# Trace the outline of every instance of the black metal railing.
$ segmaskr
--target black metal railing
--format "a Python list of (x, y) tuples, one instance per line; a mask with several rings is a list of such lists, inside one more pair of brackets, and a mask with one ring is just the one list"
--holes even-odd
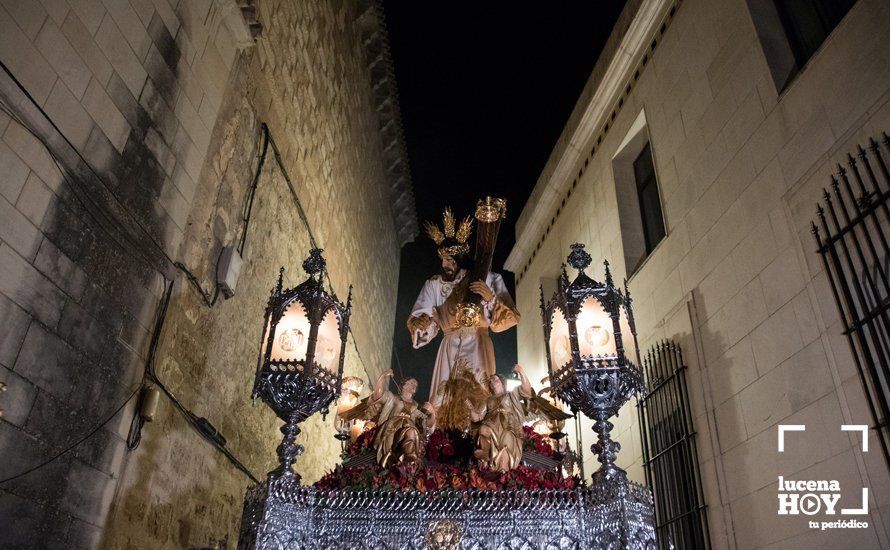
[(680, 346), (669, 341), (657, 344), (648, 350), (642, 361), (646, 388), (638, 403), (638, 413), (642, 438), (644, 466), (647, 484), (652, 488), (655, 501), (657, 537), (661, 548), (710, 549), (710, 542), (697, 453), (687, 385), (685, 375), (687, 370)]
[(846, 167), (839, 163), (836, 176), (831, 176), (831, 191), (823, 189), (823, 204), (817, 206), (819, 225), (813, 222), (811, 226), (842, 322), (843, 330), (849, 344), (872, 418), (872, 428), (877, 434), (886, 463), (890, 469), (890, 431), (887, 424), (890, 416), (890, 326), (887, 313), (890, 306), (888, 275), (889, 248), (886, 234), (889, 220), (890, 177), (884, 157), (890, 149), (890, 138), (883, 132), (883, 150), (877, 141), (871, 139), (867, 150), (859, 146), (856, 159), (851, 153), (847, 155)]

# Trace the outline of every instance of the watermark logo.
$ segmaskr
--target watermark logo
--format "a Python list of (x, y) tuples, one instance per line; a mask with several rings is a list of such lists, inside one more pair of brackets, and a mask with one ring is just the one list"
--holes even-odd
[[(791, 480), (778, 475), (778, 515), (801, 515), (812, 516), (818, 514), (829, 516), (852, 516), (868, 514), (868, 488), (861, 488), (860, 506), (856, 508), (837, 508), (842, 496), (840, 484), (837, 480)], [(838, 528), (867, 528), (869, 523), (853, 519), (832, 521), (808, 521), (811, 528), (824, 530)], [(806, 425), (778, 425), (778, 452), (785, 452), (786, 432), (806, 432)], [(868, 452), (867, 425), (842, 425), (841, 431), (862, 431), (862, 452)]]

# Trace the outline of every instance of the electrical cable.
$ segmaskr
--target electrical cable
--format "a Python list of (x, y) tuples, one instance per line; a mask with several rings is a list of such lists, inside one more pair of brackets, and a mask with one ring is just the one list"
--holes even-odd
[[(276, 162), (286, 183), (293, 201), (297, 209), (298, 214), (306, 229), (312, 248), (319, 248), (307, 216), (291, 179), (281, 157), (277, 144), (268, 131), (268, 126), (264, 122), (262, 125), (268, 138), (269, 145), (271, 145)], [(355, 335), (351, 325), (348, 330), (352, 340), (353, 347), (366, 374), (370, 376), (370, 372), (359, 349)], [(333, 294), (333, 284), (329, 273), (325, 269), (324, 274), (330, 288)], [(402, 376), (400, 361), (397, 354), (397, 366)], [(395, 341), (393, 336), (392, 343), (394, 347)]]
[[(42, 107), (15, 76), (5, 63), (0, 60), (0, 67), (22, 93), (68, 146), (104, 189), (107, 196), (111, 198), (119, 209), (126, 214), (130, 221), (134, 223), (141, 233), (146, 236), (157, 253), (166, 260), (169, 265), (173, 265), (173, 260), (166, 252), (164, 248), (138, 218), (120, 200), (115, 193), (81, 153), (71, 142)], [(15, 116), (15, 120), (39, 140), (58, 166), (62, 165), (54, 150), (38, 132), (23, 121), (20, 116)], [(63, 176), (71, 187), (78, 187), (67, 176), (67, 170), (61, 169)], [(113, 219), (112, 224), (121, 225), (121, 219)], [(154, 269), (158, 271), (158, 265), (153, 265)], [(136, 250), (142, 249), (137, 246)]]
[(4, 484), (24, 476), (37, 470), (53, 462), (72, 450), (91, 437), (115, 417), (130, 401), (139, 391), (138, 385), (135, 390), (104, 420), (85, 435), (66, 448), (47, 460), (31, 468), (0, 481), (0, 485)]
[(161, 381), (154, 369), (154, 358), (160, 339), (173, 289), (173, 281), (169, 281), (165, 289), (164, 297), (157, 313), (154, 329), (149, 347), (148, 355), (145, 367), (145, 378), (158, 386), (188, 423), (216, 448), (225, 455), (230, 462), (256, 483), (260, 483), (257, 477), (226, 448), (224, 440), (221, 442), (215, 435), (220, 435), (213, 427), (214, 435), (208, 434), (208, 426), (212, 428), (212, 424), (203, 417), (199, 417), (183, 405), (167, 386)]
[[(0, 108), (25, 129), (43, 145), (71, 190), (74, 198), (99, 227), (122, 249), (154, 271), (158, 271), (169, 284), (162, 310), (165, 317), (173, 282), (167, 275), (150, 257), (143, 255), (144, 243), (135, 242), (118, 219), (102, 205), (90, 200), (90, 191), (81, 187), (79, 178), (69, 173), (63, 162), (42, 136), (5, 103), (0, 102)], [(220, 290), (218, 284), (213, 295), (203, 290), (197, 277), (182, 263), (174, 260), (167, 254), (164, 248), (133, 213), (126, 207), (98, 173), (18, 80), (1, 60), (0, 66), (26, 97), (92, 174), (120, 210), (150, 242), (153, 248), (171, 265), (184, 273), (187, 279), (208, 307), (212, 307), (216, 303)], [(238, 249), (242, 254), (246, 241), (247, 231), (256, 191), (269, 145), (273, 148), (275, 158), (285, 180), (301, 221), (306, 228), (312, 248), (318, 248), (318, 243), (312, 231), (308, 218), (284, 164), (277, 145), (271, 137), (267, 124), (262, 123), (264, 137), (262, 150), (252, 183), (243, 218), (244, 225)], [(213, 444), (239, 469), (258, 484), (257, 478), (219, 441), (221, 437), (207, 420), (197, 416), (181, 404), (175, 396), (158, 377), (153, 368), (153, 347), (146, 366), (145, 376), (157, 385), (196, 430)], [(127, 439), (128, 446), (138, 447), (141, 436), (140, 431), (144, 422), (141, 418), (131, 423), (131, 431)], [(349, 331), (354, 349), (365, 372), (369, 372), (359, 348), (351, 326)], [(42, 467), (71, 449), (67, 449), (60, 454), (26, 473)], [(325, 271), (328, 286), (333, 290), (330, 274)], [(153, 335), (153, 346), (157, 345), (158, 330)], [(77, 444), (94, 434), (104, 423), (81, 440)], [(125, 229), (117, 234), (109, 228)], [(401, 364), (397, 357), (397, 363), (401, 375)]]
[(255, 196), (262, 170), (264, 166), (267, 153), (270, 141), (270, 133), (267, 124), (263, 122), (260, 127), (263, 133), (263, 143), (257, 166), (249, 192), (245, 207), (242, 211), (242, 217), (243, 227), (237, 250), (239, 255), (243, 256), (243, 251), (245, 246), (248, 228)]
[[(11, 108), (4, 102), (0, 100), (0, 109), (41, 143), (70, 189), (74, 198), (99, 227), (124, 251), (154, 271), (158, 271), (169, 286), (163, 306), (163, 315), (165, 316), (173, 281), (148, 258), (141, 255), (143, 245), (133, 242), (127, 233), (117, 234), (108, 227), (121, 228), (120, 220), (112, 217), (106, 209), (81, 195), (90, 193), (80, 188), (80, 180), (68, 171), (44, 137), (28, 124)], [(68, 145), (117, 203), (121, 210), (154, 244), (169, 264), (184, 272), (209, 307), (216, 302), (219, 291), (218, 285), (212, 298), (201, 287), (195, 276), (182, 264), (173, 260), (133, 214), (121, 203), (115, 194), (81, 154), (68, 140), (47, 114), (1, 60), (0, 66)], [(259, 483), (255, 475), (234, 456), (224, 445), (224, 440), (217, 431), (214, 437), (208, 434), (207, 426), (213, 427), (205, 418), (201, 424), (196, 415), (184, 407), (153, 371), (152, 364), (159, 334), (158, 329), (152, 336), (152, 345), (146, 369), (146, 376), (162, 390), (195, 430), (209, 441), (254, 482)], [(108, 421), (111, 417), (73, 445), (59, 454), (27, 471), (0, 482), (4, 483), (38, 469), (52, 462), (93, 435)], [(127, 440), (128, 448), (136, 449), (141, 439), (140, 429), (144, 423), (142, 419), (133, 420)], [(138, 387), (116, 413), (138, 392)]]

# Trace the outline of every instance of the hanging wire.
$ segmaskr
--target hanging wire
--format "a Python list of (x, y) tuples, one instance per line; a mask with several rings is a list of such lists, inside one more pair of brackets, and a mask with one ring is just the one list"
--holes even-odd
[[(55, 151), (41, 134), (37, 131), (4, 101), (0, 100), (0, 109), (42, 144), (72, 192), (72, 196), (99, 228), (128, 255), (161, 275), (165, 282), (166, 288), (144, 371), (144, 377), (159, 387), (192, 427), (213, 445), (254, 482), (259, 483), (258, 478), (225, 447), (225, 440), (206, 419), (197, 416), (184, 406), (159, 378), (153, 369), (153, 360), (174, 282), (158, 264), (145, 254), (146, 245), (154, 248), (168, 264), (184, 272), (191, 283), (196, 286), (207, 305), (211, 307), (217, 298), (202, 290), (195, 276), (182, 264), (173, 260), (134, 214), (121, 203), (117, 196), (61, 131), (42, 108), (15, 77), (5, 64), (0, 61), (0, 67), (70, 148), (101, 185), (121, 214), (138, 229), (137, 233), (149, 239), (144, 243), (136, 242), (117, 217), (92, 200), (90, 190), (84, 188), (79, 178), (67, 170)], [(4, 483), (32, 472), (43, 467), (57, 459), (96, 433), (139, 392), (138, 386), (123, 404), (110, 416), (73, 444), (48, 460), (10, 478), (0, 481)], [(127, 446), (137, 447), (142, 435), (137, 433), (143, 423), (143, 419), (133, 420)]]
[[(42, 135), (19, 116), (17, 112), (1, 100), (0, 109), (42, 144), (72, 192), (72, 196), (99, 228), (126, 253), (163, 277), (166, 288), (145, 368), (144, 377), (159, 387), (191, 426), (228, 458), (235, 466), (255, 482), (260, 482), (225, 446), (225, 440), (207, 420), (196, 415), (182, 404), (169, 388), (163, 383), (154, 370), (153, 360), (174, 282), (146, 252), (146, 244), (170, 265), (182, 272), (207, 307), (214, 307), (220, 291), (218, 284), (213, 294), (204, 290), (195, 274), (183, 264), (172, 259), (161, 244), (119, 198), (28, 92), (1, 60), (0, 66), (42, 116), (65, 142), (104, 190), (104, 195), (111, 199), (113, 205), (127, 220), (135, 225), (136, 232), (149, 240), (141, 244), (122, 226), (121, 221), (100, 204), (92, 200), (91, 190), (85, 188), (79, 178), (69, 172), (64, 163)], [(238, 246), (239, 253), (243, 253), (256, 192), (269, 145), (271, 144), (276, 162), (284, 178), (300, 219), (306, 229), (312, 248), (319, 248), (305, 211), (281, 157), (277, 144), (271, 136), (267, 124), (262, 122), (263, 145), (244, 209), (242, 234)], [(144, 422), (137, 411), (131, 425), (127, 440), (128, 447), (134, 449), (138, 447)], [(113, 417), (113, 415), (73, 445), (47, 461), (0, 483), (22, 476), (48, 464), (93, 435)], [(371, 374), (358, 346), (352, 326), (349, 330), (354, 350), (365, 373)], [(393, 337), (393, 349), (401, 379), (404, 375)], [(118, 413), (140, 389), (136, 389), (114, 414)], [(328, 286), (333, 292), (333, 284), (329, 274), (325, 271)]]
[(91, 437), (107, 424), (128, 404), (139, 391), (138, 385), (121, 404), (99, 424), (93, 428), (86, 434), (64, 449), (45, 461), (14, 475), (0, 481), (0, 485), (22, 477), (48, 465), (74, 449)]

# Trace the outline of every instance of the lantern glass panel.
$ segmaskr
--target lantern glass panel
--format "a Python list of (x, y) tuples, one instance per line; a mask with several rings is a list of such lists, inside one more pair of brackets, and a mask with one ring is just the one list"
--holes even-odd
[(310, 324), (304, 306), (299, 300), (294, 300), (286, 308), (276, 327), (271, 352), (270, 359), (274, 361), (297, 361), (304, 360), (306, 356), (310, 328)]
[(576, 323), (579, 345), (579, 351), (582, 356), (614, 356), (616, 352), (616, 347), (613, 322), (608, 313), (594, 296), (588, 296), (583, 303)]
[(620, 314), (619, 325), (621, 333), (623, 349), (626, 360), (636, 365), (637, 361), (637, 353), (635, 340), (630, 327), (629, 320), (627, 315), (626, 308), (622, 305), (620, 309)]
[(551, 370), (553, 373), (570, 361), (572, 356), (568, 323), (561, 309), (555, 308), (551, 318), (551, 327), (549, 341), (551, 361)]
[(335, 313), (333, 309), (329, 309), (325, 315), (318, 331), (318, 335), (315, 353), (315, 360), (322, 368), (335, 373), (339, 371), (339, 359), (342, 345), (339, 329), (339, 324)]

